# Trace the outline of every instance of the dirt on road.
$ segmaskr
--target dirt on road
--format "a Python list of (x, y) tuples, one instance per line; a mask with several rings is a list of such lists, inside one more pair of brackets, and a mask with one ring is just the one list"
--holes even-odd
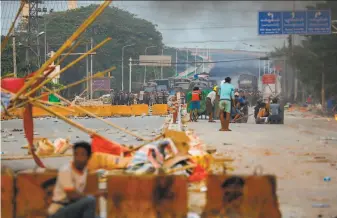
[[(261, 125), (253, 124), (252, 120), (246, 124), (231, 124), (232, 132), (219, 132), (219, 123), (211, 123), (201, 120), (196, 123), (191, 123), (189, 127), (195, 130), (201, 138), (206, 143), (216, 147), (218, 152), (226, 155), (235, 158), (234, 165), (235, 169), (233, 173), (238, 174), (252, 174), (257, 167), (261, 166), (263, 170), (263, 174), (273, 174), (277, 176), (277, 193), (283, 217), (292, 217), (297, 218), (306, 217), (317, 217), (322, 214), (325, 217), (333, 217), (337, 216), (337, 129), (337, 122), (334, 120), (304, 118), (300, 116), (287, 115), (285, 121), (285, 125)], [(204, 199), (200, 195), (200, 199), (193, 199), (192, 205), (195, 207), (204, 203)], [(316, 208), (319, 204), (323, 204), (326, 208)], [(323, 181), (326, 177), (330, 178), (330, 181)]]

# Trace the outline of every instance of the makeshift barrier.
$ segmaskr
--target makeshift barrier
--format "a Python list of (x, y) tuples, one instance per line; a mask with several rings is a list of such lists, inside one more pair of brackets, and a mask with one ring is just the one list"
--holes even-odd
[(148, 115), (149, 111), (149, 106), (146, 104), (138, 104), (134, 105), (131, 105), (131, 107), (132, 115), (139, 116), (144, 115)]
[(247, 176), (225, 175), (210, 175), (207, 179), (207, 196), (206, 198), (207, 202), (202, 217), (212, 218), (213, 217), (233, 217), (231, 216), (240, 217), (244, 217), (255, 218), (266, 217), (281, 218), (276, 192), (276, 180), (275, 176), (268, 175), (260, 176)]
[[(55, 180), (57, 176), (57, 171), (48, 171), (44, 170), (39, 172), (35, 172), (32, 170), (27, 170), (18, 174), (16, 180), (16, 195), (15, 199), (16, 203), (15, 207), (16, 209), (16, 218), (33, 218), (46, 217), (47, 213), (47, 209), (50, 201), (53, 194), (53, 190), (55, 185)], [(87, 183), (85, 193), (90, 194), (94, 194), (99, 190), (98, 185), (98, 179), (96, 174), (89, 174), (87, 179)], [(97, 209), (96, 213), (99, 214), (99, 201), (97, 201)], [(8, 218), (12, 218), (9, 215)]]
[(107, 218), (133, 218), (135, 217), (140, 218), (171, 217), (187, 217), (188, 208), (187, 181), (185, 177), (181, 176), (138, 176), (113, 175), (108, 176), (107, 187), (108, 192), (107, 205)]
[[(167, 217), (187, 217), (188, 207), (188, 179), (184, 176), (160, 175), (144, 175), (140, 176), (118, 175), (108, 175), (107, 180), (107, 218), (131, 217), (144, 218)], [(276, 191), (276, 180), (275, 176), (267, 175), (260, 175), (244, 176), (221, 174), (223, 175), (208, 175), (207, 180), (207, 185), (206, 204), (201, 217), (209, 218), (216, 217), (228, 217), (232, 216), (239, 217), (259, 218), (264, 217), (281, 218)], [(11, 170), (6, 170), (2, 169), (1, 180), (1, 186), (2, 190), (1, 195), (1, 217), (12, 218), (35, 218), (46, 217), (46, 210), (52, 196), (52, 192), (56, 181), (57, 171), (50, 171), (45, 170), (39, 171), (28, 170), (17, 174), (16, 180)], [(93, 194), (99, 191), (97, 173), (89, 173), (85, 193), (89, 194)], [(99, 214), (99, 201), (97, 201), (97, 209), (96, 213)]]
[(14, 217), (14, 176), (13, 171), (8, 168), (2, 168), (1, 171), (1, 217), (15, 218)]
[(167, 115), (168, 113), (168, 105), (166, 104), (154, 104), (156, 105), (152, 105), (152, 115)]
[[(77, 117), (90, 116), (89, 114), (90, 113), (95, 114), (95, 115), (100, 117), (121, 116), (136, 116), (149, 115), (149, 106), (145, 104), (137, 104), (129, 106), (125, 105), (109, 105), (89, 106), (69, 106), (64, 108), (55, 106), (49, 106), (50, 109), (64, 116), (68, 117), (77, 116)], [(168, 106), (165, 104), (158, 104), (152, 106), (152, 115), (168, 115)], [(42, 109), (37, 107), (33, 107), (33, 118), (41, 117), (54, 116), (47, 112)], [(12, 118), (22, 118), (23, 108), (18, 108), (11, 111)], [(78, 109), (78, 107), (82, 108), (89, 112), (89, 113), (84, 113), (82, 110)], [(3, 119), (10, 119), (10, 117), (5, 117), (3, 113)]]

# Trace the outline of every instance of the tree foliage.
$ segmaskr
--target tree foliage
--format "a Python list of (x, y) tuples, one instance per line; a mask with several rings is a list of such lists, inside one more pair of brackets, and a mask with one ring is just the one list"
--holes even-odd
[[(139, 55), (144, 55), (146, 47), (153, 46), (157, 46), (148, 50), (146, 55), (160, 55), (163, 47), (162, 36), (160, 32), (156, 29), (156, 25), (143, 19), (138, 18), (133, 14), (115, 7), (108, 7), (86, 31), (83, 35), (81, 44), (77, 49), (73, 51), (78, 53), (86, 51), (86, 45), (90, 48), (90, 39), (93, 38), (94, 46), (108, 37), (113, 39), (97, 50), (97, 54), (93, 56), (93, 73), (101, 71), (115, 65), (117, 69), (110, 74), (116, 79), (116, 84), (121, 87), (122, 47), (126, 45), (135, 44), (124, 49), (124, 84), (128, 88), (129, 72), (128, 60), (131, 56), (134, 60), (139, 60)], [(88, 6), (61, 12), (56, 12), (44, 15), (39, 21), (39, 31), (43, 31), (44, 26), (46, 27), (48, 51), (56, 51), (72, 34), (91, 13), (97, 8), (97, 4)], [(60, 82), (63, 84), (68, 84), (86, 77), (86, 59), (84, 59), (61, 75)], [(25, 61), (25, 49), (22, 44), (26, 45), (26, 33), (17, 30), (17, 54), (18, 72), (22, 75), (28, 71)], [(1, 57), (2, 65), (1, 70), (5, 73), (11, 73), (13, 68), (12, 62), (12, 48), (10, 43)], [(132, 71), (132, 81), (139, 81), (144, 75), (144, 67), (133, 66)], [(37, 61), (35, 53), (30, 51), (31, 66), (31, 70), (38, 70)], [(164, 77), (173, 76), (175, 72), (175, 65), (169, 68), (164, 68)], [(172, 55), (172, 62), (175, 62), (175, 48), (165, 49), (164, 55)], [(70, 56), (61, 64), (61, 68), (68, 64), (80, 56)], [(178, 51), (179, 61), (186, 61), (186, 51)], [(82, 91), (85, 84), (78, 86), (71, 90), (72, 93), (78, 93)], [(40, 53), (44, 54), (44, 41), (43, 34), (40, 38)], [(147, 72), (160, 71), (160, 69), (148, 67)], [(36, 43), (29, 46), (36, 52), (37, 48)], [(185, 64), (178, 66), (180, 72), (185, 69)], [(194, 57), (190, 55), (189, 59), (194, 61)], [(147, 78), (155, 76), (149, 73)]]
[[(324, 70), (325, 76), (325, 87), (327, 96), (337, 93), (337, 76), (336, 72), (337, 68), (337, 34), (333, 34), (329, 35), (310, 35), (305, 37), (300, 46), (293, 46), (292, 51), (290, 46), (277, 49), (270, 55), (275, 56), (284, 55), (288, 57), (288, 62), (299, 71), (299, 79), (305, 84), (311, 87), (318, 93), (320, 92), (322, 85), (322, 73)], [(331, 9), (332, 20), (337, 20), (337, 1), (327, 1), (318, 3), (315, 7), (311, 7), (307, 9)]]

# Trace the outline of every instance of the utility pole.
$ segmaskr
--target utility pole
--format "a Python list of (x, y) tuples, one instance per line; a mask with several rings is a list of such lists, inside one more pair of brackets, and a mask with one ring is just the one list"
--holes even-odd
[[(147, 66), (145, 65), (144, 77), (144, 81), (143, 84), (145, 85), (146, 84), (147, 70)], [(158, 46), (149, 46), (145, 48), (145, 57), (147, 54), (147, 49), (156, 47)]]
[[(87, 78), (89, 78), (90, 74), (89, 76), (89, 58), (87, 55), (86, 60), (86, 74)], [(89, 83), (90, 83), (88, 79), (87, 82), (86, 81), (87, 85), (86, 87), (87, 91), (87, 99), (91, 98), (90, 97), (89, 88)], [(88, 52), (88, 43), (86, 43), (86, 52)]]
[[(93, 78), (92, 80), (93, 72), (93, 57), (94, 56), (90, 55), (90, 77), (91, 75), (90, 82), (90, 99), (94, 98), (93, 97)], [(91, 36), (91, 51), (93, 48), (93, 39)]]
[(177, 57), (178, 53), (178, 49), (176, 49), (176, 76), (178, 76), (178, 58)]
[(129, 91), (131, 94), (132, 80), (132, 59), (130, 56), (129, 63)]
[(197, 48), (196, 46), (195, 55), (195, 74), (197, 74), (197, 62), (196, 64), (197, 61), (197, 57), (196, 59), (197, 55)]
[(17, 70), (16, 55), (16, 50), (15, 33), (14, 33), (12, 38), (13, 42), (12, 40), (13, 46), (13, 69), (14, 77), (17, 77)]
[(325, 69), (324, 60), (323, 58), (322, 65), (322, 76), (321, 80), (322, 78), (321, 84), (322, 82), (321, 87), (321, 92), (322, 104), (322, 108), (325, 109)]
[[(163, 66), (161, 61), (161, 79), (163, 79)], [(162, 55), (163, 57), (164, 50), (163, 48), (162, 51)]]
[[(187, 58), (186, 67), (186, 71), (187, 71), (189, 67), (189, 62), (188, 64), (189, 60), (189, 51), (187, 48), (187, 56), (186, 60)], [(185, 77), (187, 78), (187, 73)]]

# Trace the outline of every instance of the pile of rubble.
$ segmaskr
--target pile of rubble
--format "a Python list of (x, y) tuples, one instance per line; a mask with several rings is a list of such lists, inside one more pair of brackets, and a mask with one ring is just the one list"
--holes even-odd
[(77, 96), (74, 97), (76, 98), (72, 101), (72, 105), (89, 106), (96, 106), (103, 105), (104, 103), (102, 99), (94, 100), (88, 100), (88, 99)]

